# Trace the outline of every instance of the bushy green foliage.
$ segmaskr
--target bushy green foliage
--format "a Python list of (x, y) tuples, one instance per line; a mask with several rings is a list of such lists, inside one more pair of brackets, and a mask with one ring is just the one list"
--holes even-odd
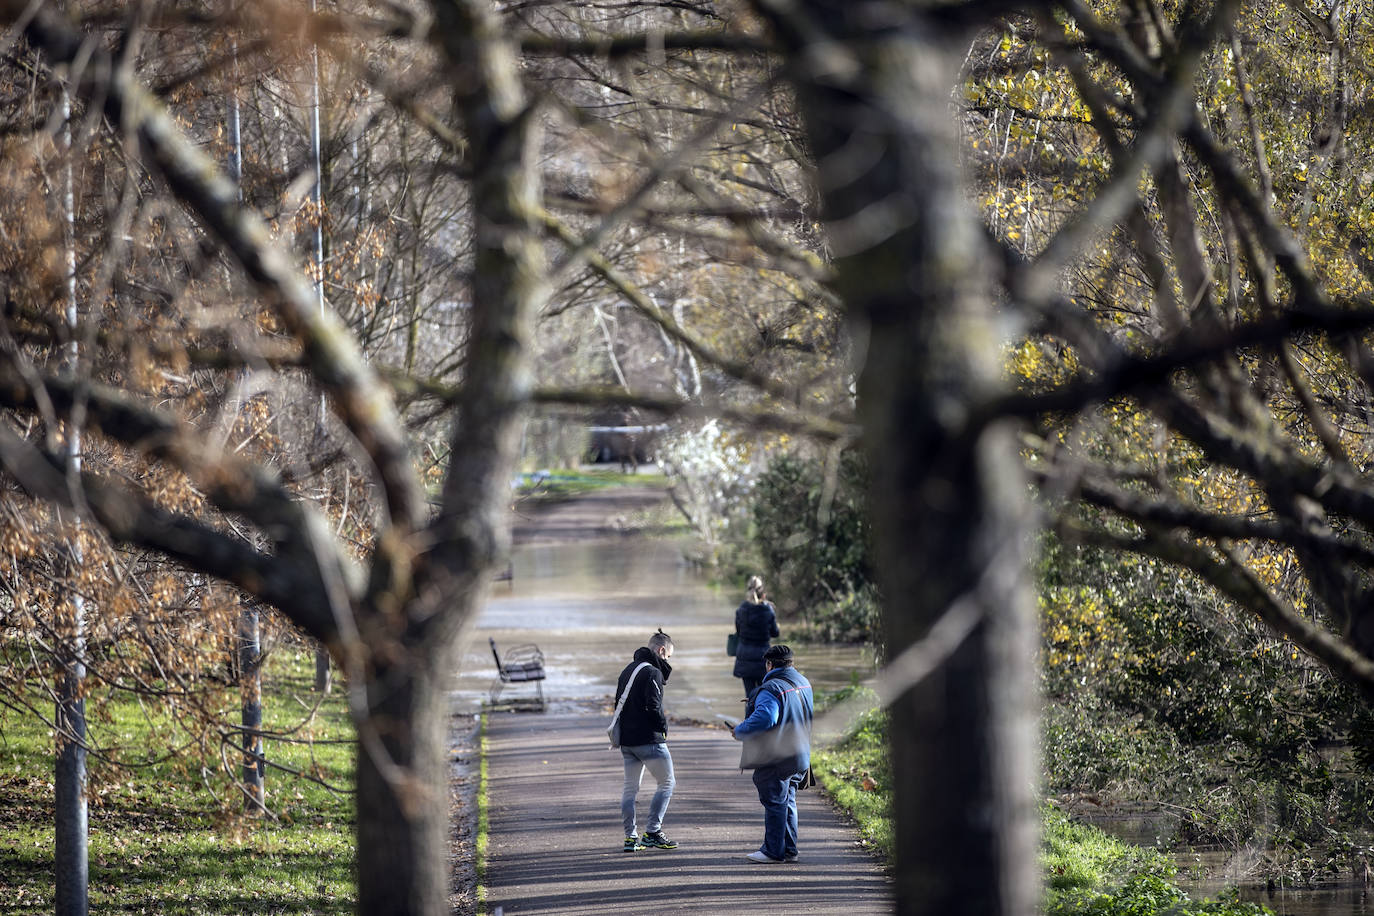
[(881, 602), (878, 590), (874, 584), (865, 584), (856, 590), (842, 595), (836, 600), (821, 602), (812, 607), (805, 619), (790, 622), (784, 632), (784, 639), (793, 642), (848, 643), (866, 643), (882, 654)]
[(774, 583), (774, 590), (786, 608), (799, 610), (806, 620), (828, 620), (827, 638), (864, 639), (872, 635), (877, 623), (877, 604), (872, 586), (869, 528), (866, 507), (867, 466), (860, 453), (844, 452), (830, 476), (823, 461), (791, 455), (778, 456), (757, 479), (752, 495), (752, 539), (764, 564), (765, 580)]
[(1095, 892), (1065, 895), (1043, 910), (1047, 916), (1264, 916), (1273, 912), (1262, 905), (1236, 900), (1193, 901), (1176, 886), (1161, 877), (1146, 874), (1134, 876), (1119, 889), (1111, 892)]
[(1180, 813), (1178, 840), (1243, 845), (1262, 836), (1283, 845), (1266, 867), (1280, 869), (1307, 844), (1330, 839), (1329, 822), (1339, 818), (1341, 831), (1367, 826), (1371, 816), (1369, 771), (1338, 748), (1354, 712), (1363, 706), (1347, 687), (1246, 614), (1234, 610), (1186, 575), (1146, 560), (1066, 547), (1051, 540), (1046, 543), (1041, 573), (1042, 679), (1045, 694), (1044, 757), (1047, 785), (1052, 791), (1109, 792), (1128, 799), (1166, 800)]

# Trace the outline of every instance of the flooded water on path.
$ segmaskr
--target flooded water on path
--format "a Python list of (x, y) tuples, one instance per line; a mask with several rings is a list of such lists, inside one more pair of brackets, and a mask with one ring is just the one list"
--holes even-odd
[[(664, 695), (669, 715), (703, 721), (736, 720), (741, 717), (743, 690), (731, 673), (733, 660), (725, 654), (726, 637), (733, 629), (733, 612), (743, 595), (709, 587), (695, 569), (684, 561), (680, 544), (671, 538), (632, 535), (584, 538), (570, 543), (527, 543), (513, 549), (511, 580), (493, 583), (489, 602), (471, 633), (453, 699), (455, 712), (474, 712), (487, 697), (496, 673), (488, 639), (495, 639), (499, 650), (534, 642), (544, 654), (547, 677), (542, 688), (551, 705), (610, 701), (619, 674), (639, 646), (659, 627), (674, 638), (673, 672)], [(852, 678), (867, 680), (874, 672), (871, 653), (857, 647), (797, 647), (797, 665), (820, 691), (850, 684)], [(533, 686), (518, 684), (505, 687), (502, 700), (534, 696)]]

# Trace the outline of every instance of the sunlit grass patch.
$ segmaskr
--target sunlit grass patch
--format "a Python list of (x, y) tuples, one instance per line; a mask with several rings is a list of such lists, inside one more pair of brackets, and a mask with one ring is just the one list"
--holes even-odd
[[(237, 777), (241, 754), (190, 715), (173, 713), (149, 699), (141, 703), (126, 693), (94, 694), (89, 699), (91, 744), (89, 798), (90, 903), (92, 912), (198, 914), (254, 912), (330, 914), (352, 912), (356, 897), (354, 878), (353, 732), (341, 693), (321, 698), (310, 692), (314, 662), (311, 652), (280, 650), (268, 657), (263, 694), (265, 730), (291, 733), (266, 743), (268, 816), (253, 816), (222, 767), (226, 763)], [(0, 879), (6, 913), (48, 913), (53, 908), (53, 734), (42, 721), (7, 707), (0, 711)], [(235, 722), (239, 698), (236, 687), (198, 697), (219, 704), (220, 722)]]
[[(838, 806), (853, 817), (865, 841), (890, 861), (893, 851), (893, 832), (891, 814), (891, 766), (887, 743), (887, 714), (882, 710), (874, 709), (861, 715), (843, 740), (831, 747), (815, 747), (812, 754), (812, 771)], [(819, 698), (822, 711), (857, 694), (872, 693), (864, 688), (847, 688)]]

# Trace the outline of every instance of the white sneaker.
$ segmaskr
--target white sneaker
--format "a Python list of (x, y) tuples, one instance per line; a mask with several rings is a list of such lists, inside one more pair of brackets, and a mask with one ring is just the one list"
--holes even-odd
[(780, 864), (785, 860), (779, 859), (774, 859), (760, 850), (746, 854), (745, 858), (753, 862), (763, 864)]

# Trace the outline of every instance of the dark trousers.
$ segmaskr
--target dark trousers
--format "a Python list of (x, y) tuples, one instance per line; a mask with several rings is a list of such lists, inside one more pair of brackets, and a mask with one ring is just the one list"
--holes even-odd
[(773, 859), (783, 859), (797, 855), (798, 822), (796, 793), (803, 774), (796, 773), (789, 769), (766, 767), (755, 770), (752, 777), (764, 810), (765, 837), (760, 850)]
[(762, 682), (762, 678), (755, 678), (745, 677), (741, 679), (744, 687), (745, 697), (748, 698), (752, 692), (760, 686)]

